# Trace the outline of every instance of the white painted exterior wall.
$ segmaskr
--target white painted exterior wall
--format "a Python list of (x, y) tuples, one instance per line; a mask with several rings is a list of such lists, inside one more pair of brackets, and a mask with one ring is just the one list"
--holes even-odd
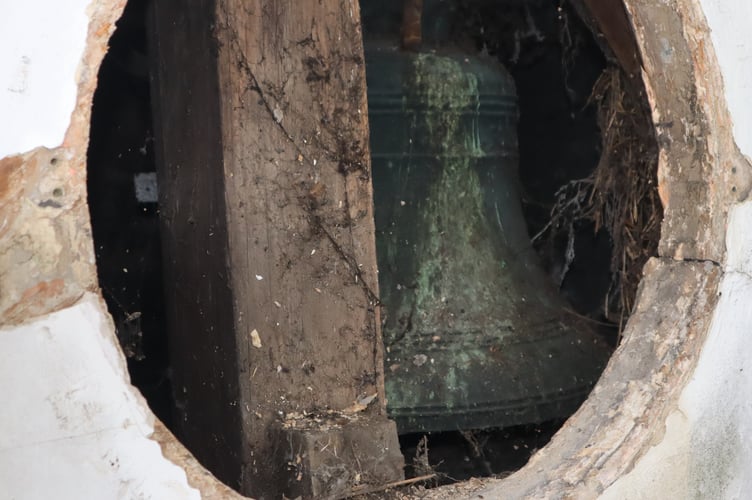
[(59, 146), (62, 142), (75, 106), (78, 80), (77, 73), (84, 50), (89, 19), (86, 10), (91, 0), (68, 0), (64, 1), (46, 0), (0, 0), (0, 35), (2, 42), (0, 49), (0, 152), (0, 158), (24, 152), (40, 146), (51, 148)]
[[(153, 417), (136, 391), (129, 385), (125, 365), (101, 300), (88, 294), (80, 302), (64, 310), (17, 327), (0, 329), (0, 386), (3, 396), (0, 427), (0, 497), (21, 499), (198, 498), (200, 494), (188, 485), (185, 472), (164, 458), (158, 444), (149, 438), (153, 432)], [(752, 496), (752, 267), (752, 203), (744, 203), (732, 212), (727, 239), (728, 253), (720, 299), (709, 336), (692, 379), (673, 414), (665, 421), (666, 431), (662, 439), (633, 468), (606, 491), (602, 498), (618, 499), (689, 498), (747, 498)], [(87, 32), (87, 0), (0, 0), (0, 157), (26, 152), (38, 146), (57, 147), (63, 140), (75, 105), (77, 76)], [(747, 0), (700, 0), (712, 31), (712, 38), (722, 71), (737, 144), (746, 156), (752, 157), (752, 82), (752, 3)]]
[(752, 31), (749, 24), (752, 19), (752, 2), (745, 0), (700, 0), (709, 25), (716, 54), (722, 73), (728, 106), (733, 122), (735, 140), (740, 149), (748, 158), (752, 158), (752, 108), (749, 104), (752, 93)]
[(3, 407), (0, 420), (0, 499), (122, 499), (127, 498), (200, 499), (198, 492), (188, 486), (185, 471), (164, 459), (158, 443), (148, 438), (154, 432), (154, 418), (140, 395), (128, 382), (125, 360), (117, 345), (110, 319), (104, 314), (102, 301), (93, 294), (88, 294), (74, 306), (15, 328), (0, 329), (0, 381), (2, 385)]

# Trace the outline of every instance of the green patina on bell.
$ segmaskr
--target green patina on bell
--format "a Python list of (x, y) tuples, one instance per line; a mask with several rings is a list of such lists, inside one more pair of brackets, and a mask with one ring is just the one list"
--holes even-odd
[(385, 373), (388, 410), (401, 433), (510, 426), (568, 416), (583, 401), (605, 365), (610, 352), (583, 324), (574, 324), (561, 309), (566, 307), (540, 268), (526, 230), (517, 189), (517, 105), (514, 84), (509, 74), (495, 61), (445, 51), (434, 53), (409, 53), (374, 43), (366, 46), (366, 58), (378, 259), (385, 348)]

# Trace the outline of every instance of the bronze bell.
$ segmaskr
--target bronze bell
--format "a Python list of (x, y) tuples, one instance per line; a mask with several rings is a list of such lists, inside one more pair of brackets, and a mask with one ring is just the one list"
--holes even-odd
[(366, 46), (366, 56), (377, 248), (385, 349), (385, 374), (388, 411), (401, 433), (513, 426), (568, 416), (582, 403), (607, 362), (610, 351), (587, 327), (562, 311), (565, 305), (538, 263), (526, 229), (518, 195), (517, 104), (513, 79), (498, 62), (446, 50), (429, 53), (408, 53), (386, 44), (372, 43)]

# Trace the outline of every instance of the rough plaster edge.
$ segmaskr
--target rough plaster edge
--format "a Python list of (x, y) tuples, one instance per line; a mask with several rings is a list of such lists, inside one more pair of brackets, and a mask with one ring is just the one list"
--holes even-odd
[[(122, 13), (126, 0), (92, 0), (85, 12), (89, 18), (84, 49), (76, 70), (76, 87), (75, 106), (61, 146), (53, 149), (39, 147), (21, 154), (0, 159), (0, 173), (6, 177), (0, 180), (0, 206), (5, 217), (0, 226), (0, 252), (7, 268), (1, 270), (4, 278), (3, 294), (0, 298), (0, 324), (17, 324), (68, 306), (80, 298), (84, 291), (95, 291), (97, 287), (94, 248), (86, 203), (86, 171), (91, 109), (99, 69), (117, 20)], [(40, 211), (35, 199), (37, 190), (53, 176), (64, 190), (60, 209)], [(14, 173), (24, 176), (12, 183)], [(38, 233), (43, 226), (46, 231), (42, 239)], [(34, 262), (41, 263), (46, 268), (41, 270)], [(56, 253), (57, 265), (51, 263)]]
[(201, 498), (208, 500), (228, 499), (229, 500), (245, 498), (221, 482), (199, 463), (195, 458), (151, 411), (146, 400), (137, 388), (130, 384), (130, 377), (125, 356), (115, 333), (115, 327), (101, 293), (94, 295), (87, 292), (81, 300), (94, 300), (101, 314), (106, 319), (101, 326), (102, 338), (102, 349), (107, 352), (111, 363), (118, 371), (129, 388), (139, 412), (143, 413), (149, 426), (145, 433), (147, 437), (158, 443), (165, 459), (176, 465), (185, 472), (188, 484), (200, 492)]
[[(720, 300), (712, 314), (708, 338), (697, 355), (698, 365), (665, 421), (666, 432), (647, 449), (636, 466), (618, 478), (603, 494), (603, 500), (670, 498), (742, 498), (749, 489), (749, 478), (735, 476), (733, 472), (749, 466), (750, 447), (735, 441), (740, 432), (733, 427), (746, 419), (737, 413), (745, 410), (748, 415), (752, 405), (746, 397), (749, 383), (745, 384), (739, 380), (745, 370), (749, 370), (751, 362), (746, 360), (746, 350), (734, 336), (749, 337), (742, 332), (751, 315), (748, 308), (741, 304), (749, 304), (752, 297), (752, 234), (746, 230), (752, 221), (752, 202), (746, 202), (735, 206), (730, 211), (727, 238), (728, 257), (719, 289)], [(727, 398), (728, 404), (720, 407), (716, 404), (706, 405), (702, 403), (715, 397)]]
[[(752, 164), (741, 152), (735, 141), (733, 124), (726, 97), (726, 89), (722, 71), (705, 14), (699, 0), (685, 0), (681, 5), (686, 8), (684, 15), (685, 20), (683, 37), (688, 42), (693, 58), (694, 80), (701, 107), (708, 122), (709, 160), (715, 165), (714, 178), (710, 184), (711, 194), (717, 203), (723, 207), (724, 218), (722, 227), (727, 227), (726, 221), (731, 205), (741, 202), (747, 199), (752, 188)], [(724, 234), (715, 235), (720, 244), (725, 243)]]
[[(643, 62), (642, 76), (661, 148), (658, 161), (659, 195), (666, 211), (659, 250), (661, 256), (691, 260), (711, 260), (720, 263), (724, 260), (724, 237), (729, 207), (747, 198), (752, 186), (752, 165), (741, 153), (734, 140), (732, 122), (725, 95), (723, 77), (705, 16), (698, 0), (669, 0), (658, 3), (642, 0), (624, 0), (635, 31)], [(665, 53), (669, 59), (680, 56), (684, 50), (690, 59), (681, 68), (690, 74), (686, 80), (680, 75), (662, 73), (662, 68), (670, 64), (661, 58)], [(650, 16), (661, 10), (674, 13), (678, 20), (678, 26), (672, 26)], [(678, 201), (672, 193), (684, 193), (684, 187), (690, 196)], [(701, 186), (702, 194), (693, 193), (690, 185)], [(688, 112), (683, 112), (678, 102), (687, 104)], [(703, 220), (687, 220), (687, 213)], [(693, 150), (695, 154), (702, 152), (702, 157), (688, 157)], [(684, 127), (684, 135), (676, 134)], [(686, 103), (695, 97), (696, 103)], [(690, 207), (703, 209), (694, 212)]]
[[(203, 478), (211, 474), (200, 466), (195, 459), (177, 440), (166, 428), (162, 422), (152, 413), (145, 399), (138, 389), (130, 384), (130, 377), (125, 356), (121, 348), (115, 332), (115, 327), (101, 293), (97, 293), (96, 300), (99, 310), (106, 319), (103, 323), (100, 330), (103, 337), (103, 347), (110, 355), (110, 362), (116, 366), (122, 377), (129, 387), (139, 410), (144, 413), (149, 426), (147, 436), (158, 443), (166, 459), (177, 465), (186, 472), (189, 485), (199, 490), (204, 498), (212, 499), (212, 496), (206, 495), (201, 487)], [(192, 473), (196, 473), (197, 477), (193, 477)]]
[(191, 453), (174, 436), (161, 421), (155, 418), (154, 432), (151, 437), (160, 444), (163, 454), (167, 459), (183, 468), (187, 475), (189, 485), (199, 490), (203, 499), (210, 500), (229, 500), (246, 498), (236, 492), (221, 482), (199, 463)]
[[(171, 498), (199, 498), (199, 492), (189, 487), (184, 469), (165, 459), (158, 444), (150, 438), (154, 430), (154, 418), (138, 390), (129, 385), (125, 359), (114, 337), (113, 326), (105, 305), (99, 294), (87, 293), (76, 303), (18, 326), (6, 326), (0, 329), (4, 349), (17, 348), (15, 355), (11, 352), (2, 370), (2, 379), (6, 383), (9, 408), (2, 424), (12, 430), (0, 437), (0, 482), (11, 497), (46, 498), (54, 491), (63, 496), (96, 494), (108, 496), (118, 491), (123, 495), (157, 494)], [(52, 482), (32, 480), (39, 477), (47, 478)]]
[(85, 50), (76, 72), (78, 80), (78, 92), (76, 100), (76, 107), (65, 135), (63, 146), (75, 150), (82, 160), (80, 164), (85, 178), (86, 166), (86, 156), (88, 144), (93, 98), (98, 82), (98, 72), (104, 57), (108, 49), (109, 40), (116, 28), (115, 24), (122, 14), (127, 0), (92, 0), (86, 12), (90, 17)]

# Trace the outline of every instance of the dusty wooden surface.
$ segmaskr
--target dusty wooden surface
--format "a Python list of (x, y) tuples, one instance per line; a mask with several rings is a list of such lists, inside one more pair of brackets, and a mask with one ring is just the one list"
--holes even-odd
[(156, 83), (153, 88), (156, 141), (162, 146), (157, 148), (161, 224), (167, 316), (170, 333), (170, 355), (173, 372), (173, 388), (177, 409), (175, 417), (179, 436), (203, 464), (231, 486), (237, 487), (244, 447), (241, 431), (241, 411), (234, 323), (233, 297), (227, 264), (227, 229), (224, 193), (225, 186), (219, 107), (220, 95), (217, 83), (216, 52), (211, 25), (213, 1), (193, 2), (191, 9), (182, 8), (178, 2), (154, 2), (156, 35), (153, 39)]
[(174, 2), (156, 2), (158, 123), (165, 151), (159, 173), (172, 348), (181, 435), (202, 462), (215, 469), (218, 476), (250, 494), (271, 493), (270, 486), (288, 464), (272, 463), (283, 445), (269, 432), (273, 424), (289, 416), (328, 409), (343, 410), (366, 396), (378, 396), (365, 412), (384, 416), (382, 357), (377, 304), (377, 287), (363, 62), (358, 3), (345, 0), (282, 2), (228, 1), (195, 3), (189, 12)]

